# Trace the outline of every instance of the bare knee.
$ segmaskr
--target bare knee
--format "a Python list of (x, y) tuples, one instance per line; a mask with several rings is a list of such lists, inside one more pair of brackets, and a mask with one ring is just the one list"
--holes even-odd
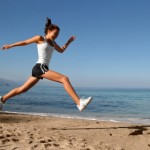
[(64, 83), (69, 82), (69, 78), (67, 76), (63, 75), (62, 78), (62, 83)]

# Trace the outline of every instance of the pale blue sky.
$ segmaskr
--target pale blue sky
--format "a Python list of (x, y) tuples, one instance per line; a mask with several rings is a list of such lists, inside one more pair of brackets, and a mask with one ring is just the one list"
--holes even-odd
[[(8, 44), (27, 39), (35, 35), (43, 35), (44, 28), (46, 17), (51, 18), (53, 23), (57, 24), (61, 30), (60, 34), (56, 41), (58, 44), (63, 45), (71, 35), (76, 35), (77, 39), (69, 47), (65, 53), (61, 54), (55, 52), (49, 67), (56, 71), (69, 76), (74, 86), (85, 86), (108, 87), (150, 87), (150, 8), (150, 0), (67, 0), (25, 0), (27, 1), (19, 0), (0, 0), (0, 46), (7, 43)], [(24, 47), (18, 47), (5, 51), (0, 51), (0, 78), (4, 78), (12, 80), (22, 80), (24, 81), (30, 76), (32, 68), (37, 60), (37, 52), (36, 45), (32, 44)]]

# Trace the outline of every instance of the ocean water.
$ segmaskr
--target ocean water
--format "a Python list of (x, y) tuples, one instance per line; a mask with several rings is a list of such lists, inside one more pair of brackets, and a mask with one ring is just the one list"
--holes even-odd
[[(44, 86), (35, 86), (29, 91), (18, 96), (14, 97), (7, 101), (7, 102), (4, 106), (4, 111), (8, 112), (12, 112), (29, 114), (47, 116), (52, 116), (68, 118), (80, 118), (92, 120), (105, 121), (123, 122), (143, 124), (150, 124), (150, 89), (116, 89), (110, 88), (112, 89), (94, 88), (74, 88), (80, 97), (84, 96), (86, 97), (93, 96), (93, 100), (87, 107), (83, 112), (79, 112), (75, 104), (62, 87)], [(0, 96), (6, 93), (15, 86), (2, 86), (0, 89)]]

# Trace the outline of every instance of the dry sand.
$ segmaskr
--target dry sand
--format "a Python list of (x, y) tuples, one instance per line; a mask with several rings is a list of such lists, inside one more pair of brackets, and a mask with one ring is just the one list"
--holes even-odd
[(36, 116), (28, 115), (12, 114), (0, 113), (0, 150), (150, 150), (150, 125), (135, 125), (124, 123), (103, 122), (99, 121), (94, 121), (74, 119), (68, 119), (49, 117)]

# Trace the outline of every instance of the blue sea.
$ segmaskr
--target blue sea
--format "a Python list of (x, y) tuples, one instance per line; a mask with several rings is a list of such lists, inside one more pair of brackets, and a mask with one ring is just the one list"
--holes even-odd
[[(13, 112), (18, 113), (38, 115), (45, 116), (50, 116), (68, 118), (81, 118), (85, 119), (103, 121), (124, 122), (140, 124), (150, 124), (150, 89), (133, 89), (110, 88), (112, 89), (106, 88), (107, 89), (99, 88), (74, 88), (80, 97), (84, 96), (86, 97), (93, 96), (93, 100), (83, 112), (79, 112), (75, 104), (62, 87), (50, 86), (41, 86), (37, 85), (27, 92), (18, 96), (14, 97), (7, 101), (7, 102), (4, 106), (4, 112)], [(15, 86), (4, 86), (0, 87), (0, 96), (6, 93)]]

